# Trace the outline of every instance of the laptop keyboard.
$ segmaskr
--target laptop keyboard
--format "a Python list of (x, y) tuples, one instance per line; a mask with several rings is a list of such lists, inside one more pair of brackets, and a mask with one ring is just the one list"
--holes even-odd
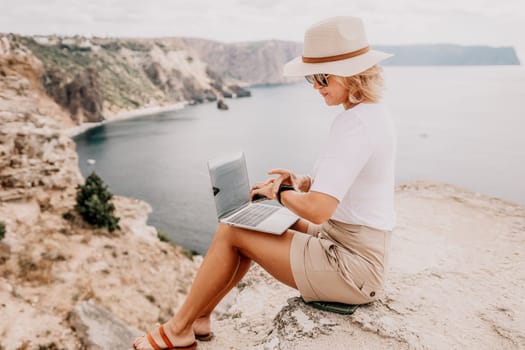
[(235, 224), (238, 224), (255, 227), (256, 226), (272, 214), (280, 208), (275, 206), (259, 205), (252, 205), (243, 210), (229, 219), (228, 222)]

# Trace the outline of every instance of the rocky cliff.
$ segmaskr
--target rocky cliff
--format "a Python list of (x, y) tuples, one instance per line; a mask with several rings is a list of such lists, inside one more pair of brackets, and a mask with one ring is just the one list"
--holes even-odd
[(82, 179), (76, 163), (77, 158), (73, 141), (59, 133), (59, 129), (72, 124), (68, 115), (47, 96), (40, 83), (43, 70), (42, 64), (24, 47), (15, 42), (7, 40), (6, 37), (0, 37), (0, 120), (1, 124), (0, 135), (0, 201), (38, 198), (41, 206), (45, 207), (52, 199), (57, 201)]
[[(64, 219), (63, 214), (74, 206), (75, 186), (82, 182), (73, 141), (62, 133), (61, 129), (70, 117), (55, 104), (43, 90), (39, 80), (42, 74), (42, 64), (22, 46), (3, 40), (0, 49), (0, 219), (5, 228), (5, 237), (0, 237), (0, 349), (50, 349), (95, 349), (94, 345), (81, 337), (83, 326), (77, 320), (73, 309), (87, 299), (138, 328), (145, 329), (158, 320), (165, 320), (181, 301), (191, 281), (197, 262), (190, 259), (182, 249), (159, 241), (156, 230), (145, 223), (151, 207), (139, 200), (117, 197), (114, 201), (116, 213), (121, 219), (119, 232), (110, 235), (107, 231), (94, 229)], [(160, 276), (166, 283), (159, 283)]]
[(121, 39), (45, 36), (26, 37), (10, 34), (0, 36), (5, 47), (17, 47), (39, 65), (32, 78), (32, 83), (41, 86), (40, 90), (60, 107), (62, 115), (69, 115), (74, 124), (103, 121), (123, 112), (143, 108), (171, 105), (179, 103), (190, 104), (219, 100), (226, 98), (250, 96), (250, 92), (242, 87), (257, 84), (273, 84), (293, 81), (282, 76), (281, 70), (284, 63), (301, 52), (301, 44), (279, 41), (227, 44), (207, 40), (180, 38), (150, 39)]
[(215, 71), (213, 66), (201, 60), (191, 47), (179, 39), (121, 39), (43, 36), (28, 37), (13, 35), (6, 35), (1, 38), (8, 45), (23, 48), (28, 55), (41, 62), (41, 68), (35, 81), (39, 81), (45, 93), (68, 113), (76, 124), (84, 122), (98, 122), (124, 111), (147, 107), (168, 105), (178, 103), (198, 103), (236, 96), (249, 96), (249, 92), (240, 87), (237, 80), (223, 76)]
[(209, 40), (190, 38), (186, 38), (182, 40), (197, 53), (200, 58), (214, 68), (214, 70), (223, 76), (234, 79), (248, 85), (269, 84), (278, 84), (296, 81), (298, 78), (287, 78), (282, 75), (282, 68), (285, 63), (295, 57), (302, 54), (302, 44), (293, 42), (274, 40), (252, 42), (232, 43), (228, 44)]

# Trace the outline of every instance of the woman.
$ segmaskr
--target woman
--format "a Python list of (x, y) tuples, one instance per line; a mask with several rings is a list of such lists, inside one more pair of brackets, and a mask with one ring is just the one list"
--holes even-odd
[(342, 105), (345, 109), (333, 121), (329, 137), (315, 166), (313, 178), (284, 169), (272, 169), (269, 174), (277, 176), (253, 187), (251, 196), (258, 194), (276, 200), (302, 218), (289, 230), (280, 236), (251, 231), (220, 224), (187, 297), (178, 313), (164, 325), (135, 341), (134, 349), (195, 349), (197, 340), (210, 340), (211, 334), (210, 316), (216, 305), (245, 275), (253, 260), (282, 283), (298, 290), (306, 301), (320, 300), (356, 304), (367, 303), (377, 298), (383, 287), (390, 246), (390, 233), (394, 225), (394, 210), (393, 206), (395, 137), (390, 117), (379, 101), (382, 88), (381, 68), (376, 64), (391, 55), (369, 49), (361, 19), (352, 17), (335, 17), (315, 24), (305, 34), (303, 55), (287, 63), (284, 68), (285, 75), (303, 75), (323, 97), (328, 106)]

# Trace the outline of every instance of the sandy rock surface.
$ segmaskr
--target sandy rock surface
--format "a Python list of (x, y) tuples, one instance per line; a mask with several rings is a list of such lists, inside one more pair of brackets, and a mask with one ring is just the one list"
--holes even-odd
[(523, 292), (525, 284), (525, 208), (499, 200), (468, 192), (452, 186), (422, 182), (400, 186), (397, 192), (398, 225), (394, 232), (390, 272), (385, 295), (377, 302), (361, 307), (351, 316), (343, 316), (314, 310), (295, 299), (285, 300), (298, 293), (276, 282), (262, 271), (248, 277), (248, 287), (234, 293), (225, 302), (228, 307), (219, 310), (214, 326), (217, 336), (210, 344), (202, 344), (202, 349), (243, 349), (255, 347), (262, 349), (338, 349), (361, 348), (396, 349), (525, 349), (525, 298)]

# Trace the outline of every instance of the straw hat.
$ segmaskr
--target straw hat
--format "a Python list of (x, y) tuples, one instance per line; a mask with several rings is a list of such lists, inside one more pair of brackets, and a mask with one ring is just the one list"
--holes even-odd
[(284, 76), (297, 76), (323, 73), (344, 76), (351, 76), (362, 72), (383, 60), (394, 55), (370, 49), (362, 21), (359, 17), (340, 16), (324, 20), (313, 25), (305, 33), (303, 51), (303, 55), (296, 58), (285, 64), (283, 72)]

